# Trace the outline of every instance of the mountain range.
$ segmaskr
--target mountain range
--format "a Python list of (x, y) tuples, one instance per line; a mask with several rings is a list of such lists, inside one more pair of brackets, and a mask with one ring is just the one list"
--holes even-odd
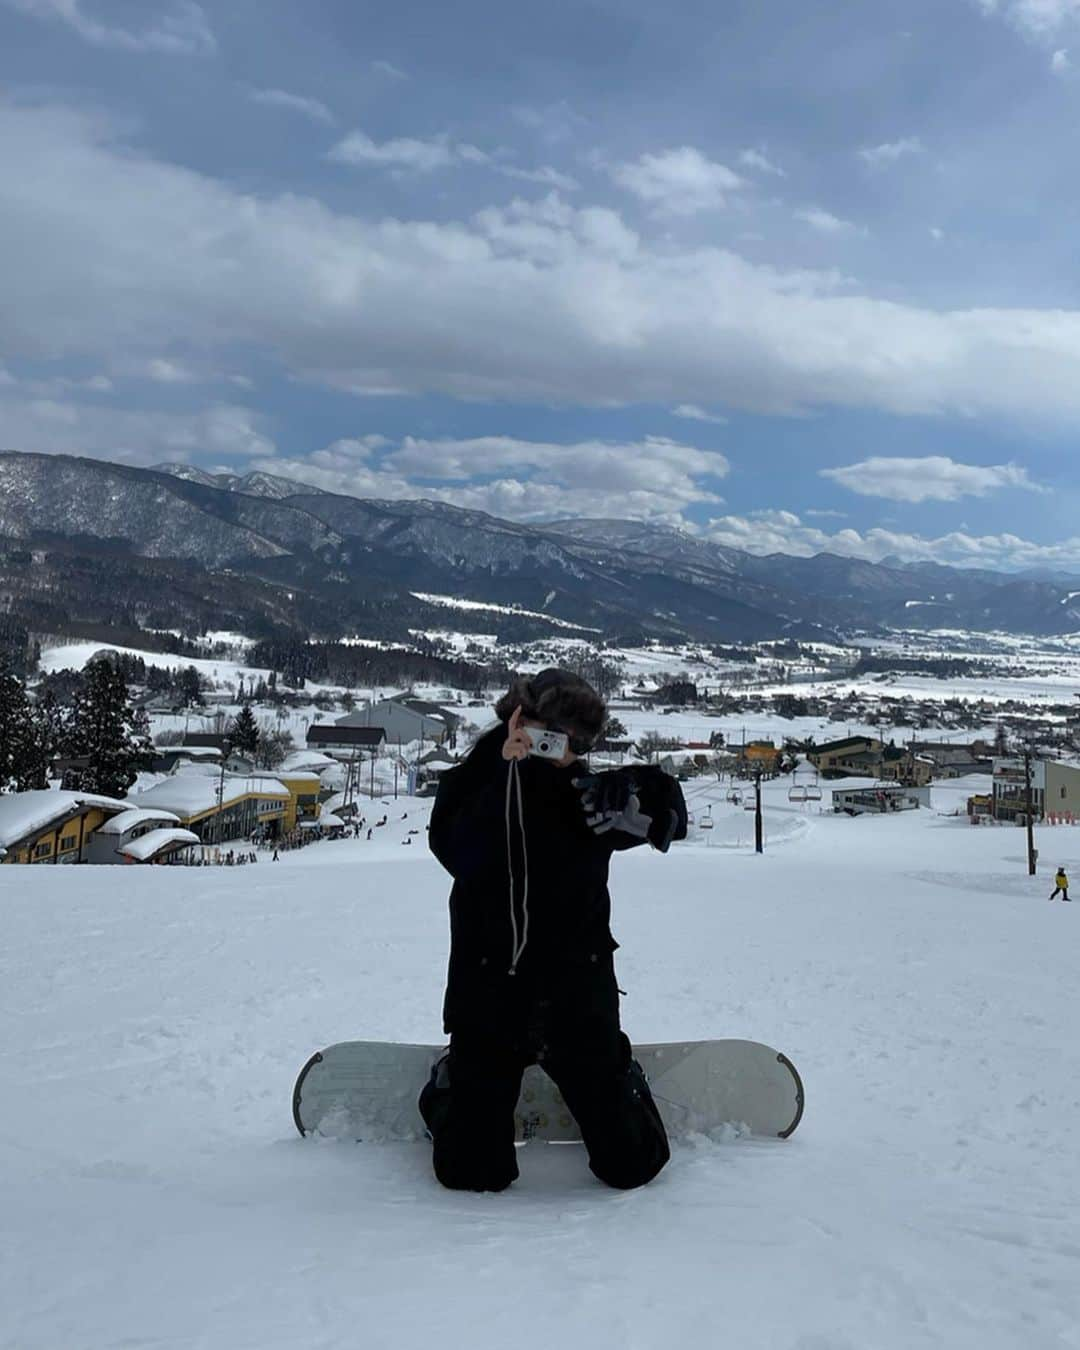
[[(325, 638), (368, 631), (448, 626), (446, 610), (417, 599), (417, 592), (518, 607), (613, 636), (729, 642), (772, 638), (823, 639), (889, 627), (954, 628), (1047, 634), (1080, 631), (1080, 580), (1013, 575), (924, 563), (875, 563), (830, 554), (758, 556), (642, 521), (574, 519), (527, 525), (429, 500), (370, 500), (332, 493), (270, 474), (212, 474), (185, 465), (167, 464), (145, 469), (85, 457), (0, 452), (0, 590), (25, 602), (32, 589), (11, 579), (30, 549), (37, 566), (52, 566), (54, 578), (107, 557), (114, 577), (131, 572), (131, 622), (164, 605), (159, 582), (144, 596), (153, 569), (176, 568), (191, 592), (200, 573), (236, 622), (255, 604), (261, 627), (286, 625)], [(455, 612), (452, 627), (492, 629), (492, 610)], [(544, 631), (544, 620), (529, 620), (532, 636)]]

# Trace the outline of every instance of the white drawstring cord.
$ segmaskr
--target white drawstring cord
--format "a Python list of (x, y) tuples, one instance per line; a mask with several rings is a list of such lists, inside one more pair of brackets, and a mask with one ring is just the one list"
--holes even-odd
[[(505, 821), (508, 864), (510, 908), (513, 942), (512, 960), (508, 974), (516, 974), (517, 964), (527, 944), (529, 923), (528, 900), (529, 874), (523, 808), (523, 796), (516, 760), (510, 760), (508, 768), (505, 808)], [(520, 940), (515, 908), (514, 883), (511, 838), (511, 799), (514, 786), (517, 793), (517, 813), (523, 858), (524, 872), (522, 908), (523, 914), (523, 927)]]

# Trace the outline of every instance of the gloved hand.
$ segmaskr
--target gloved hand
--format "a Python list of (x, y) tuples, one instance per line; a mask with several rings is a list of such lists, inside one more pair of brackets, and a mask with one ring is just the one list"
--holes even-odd
[(587, 825), (598, 837), (616, 829), (645, 840), (652, 823), (652, 818), (641, 811), (641, 805), (632, 776), (617, 770), (594, 774), (586, 774), (571, 781), (581, 794)]

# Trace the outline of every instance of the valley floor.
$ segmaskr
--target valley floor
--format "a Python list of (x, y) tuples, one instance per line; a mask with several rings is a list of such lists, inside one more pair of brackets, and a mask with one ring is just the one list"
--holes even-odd
[(640, 1192), (612, 1193), (593, 1181), (577, 1148), (526, 1148), (519, 1183), (500, 1196), (446, 1193), (432, 1179), (426, 1145), (367, 1146), (297, 1138), (290, 1117), (293, 1077), (313, 1049), (341, 1038), (437, 1040), (447, 940), (445, 877), (423, 847), (422, 803), (399, 801), (376, 840), (327, 843), (242, 869), (0, 867), (0, 1052), (7, 1105), (0, 1123), (0, 1344), (13, 1350), (297, 1350), (580, 1347), (598, 1350), (727, 1345), (765, 1350), (1039, 1350), (1080, 1346), (1080, 1149), (1080, 1045), (1075, 1027), (1080, 905), (1047, 904), (1053, 867), (1064, 861), (1080, 876), (1080, 827), (1040, 830), (1040, 876), (1027, 877), (1022, 832), (926, 811), (852, 820), (789, 806), (780, 789), (768, 797), (769, 848), (759, 858), (720, 789), (695, 788), (729, 824), (661, 856), (641, 852), (615, 859), (612, 875), (625, 1026), (639, 1041), (731, 1035), (765, 1040), (790, 1054), (807, 1084), (806, 1117), (792, 1140), (683, 1144), (660, 1179)]

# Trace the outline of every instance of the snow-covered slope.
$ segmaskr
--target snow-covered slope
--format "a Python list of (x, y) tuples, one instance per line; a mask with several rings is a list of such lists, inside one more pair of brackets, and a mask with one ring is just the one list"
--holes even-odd
[[(689, 842), (665, 857), (640, 852), (615, 859), (613, 892), (624, 1025), (636, 1039), (748, 1035), (784, 1048), (806, 1081), (807, 1113), (793, 1140), (685, 1145), (652, 1187), (615, 1194), (593, 1181), (577, 1148), (525, 1151), (520, 1182), (502, 1196), (446, 1193), (432, 1179), (425, 1145), (365, 1146), (298, 1139), (290, 1122), (290, 1091), (297, 1068), (319, 1044), (355, 1036), (437, 1041), (447, 939), (445, 877), (423, 849), (423, 805), (402, 798), (375, 839), (323, 844), (245, 869), (1, 868), (0, 1027), (6, 1108), (0, 1131), (0, 1343), (15, 1350), (134, 1346), (166, 1350), (410, 1350), (422, 1347), (618, 1350), (727, 1345), (754, 1350), (1048, 1350), (1077, 1344), (1080, 1159), (1072, 1130), (1080, 1102), (1075, 1000), (1079, 906), (1047, 903), (1050, 881), (1025, 875), (1022, 833), (946, 817), (970, 785), (935, 791), (935, 812), (851, 820), (788, 807), (784, 789), (769, 789), (767, 853)], [(1046, 865), (1080, 864), (1080, 831), (1043, 829), (1038, 841)]]

